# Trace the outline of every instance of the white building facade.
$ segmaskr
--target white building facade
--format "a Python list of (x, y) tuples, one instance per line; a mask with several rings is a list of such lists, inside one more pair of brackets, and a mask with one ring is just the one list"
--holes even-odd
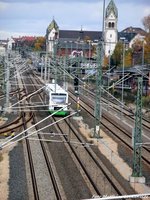
[(7, 50), (12, 50), (13, 46), (15, 43), (14, 39), (11, 37), (8, 42), (7, 45)]
[(56, 39), (58, 39), (59, 35), (59, 28), (57, 24), (54, 19), (53, 19), (49, 26), (48, 25), (46, 36), (46, 51), (50, 53), (51, 54), (53, 54), (54, 48), (54, 44)]
[(105, 51), (105, 55), (108, 56), (112, 54), (118, 41), (118, 31), (117, 27), (118, 17), (118, 11), (116, 6), (113, 0), (111, 0), (106, 9), (105, 16), (105, 24), (104, 35)]

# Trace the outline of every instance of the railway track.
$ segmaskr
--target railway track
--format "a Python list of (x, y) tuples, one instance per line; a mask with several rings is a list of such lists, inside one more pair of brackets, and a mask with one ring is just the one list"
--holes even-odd
[[(41, 150), (41, 155), (44, 159), (45, 165), (46, 169), (42, 168), (43, 174), (45, 169), (49, 175), (48, 174), (46, 182), (50, 181), (48, 185), (47, 183), (47, 187), (43, 185), (40, 183), (39, 182), (40, 181), (36, 172), (34, 173), (36, 174), (33, 178), (34, 193), (37, 195), (39, 192), (40, 190), (41, 192), (38, 198), (41, 199), (40, 197), (42, 197), (43, 200), (42, 194), (46, 198), (48, 199), (50, 197), (46, 196), (48, 194), (52, 196), (52, 199), (65, 200), (66, 198), (60, 183), (59, 178), (56, 173), (52, 164), (52, 160), (50, 158), (47, 148), (46, 144), (43, 142), (42, 141), (43, 137), (39, 134), (37, 134), (34, 138), (35, 139), (35, 143), (38, 143), (38, 146)], [(31, 144), (33, 146), (33, 144), (32, 140), (25, 139), (28, 144), (27, 148), (30, 148)], [(40, 169), (40, 166), (35, 166), (35, 161), (32, 163), (34, 163), (31, 167), (33, 172), (33, 168), (36, 171), (40, 171), (36, 169), (35, 168), (39, 167)], [(33, 114), (33, 124), (36, 124), (37, 122), (35, 114)], [(34, 131), (36, 131), (38, 133), (39, 127), (38, 129), (38, 125), (34, 126)], [(44, 195), (43, 192), (45, 190), (44, 187), (47, 188), (48, 191)], [(36, 151), (36, 147), (33, 151), (33, 148), (32, 146), (31, 155), (32, 156), (34, 150), (35, 152)], [(38, 186), (36, 188), (36, 183), (38, 180), (38, 183), (37, 185), (41, 185), (41, 189)], [(30, 98), (33, 96), (31, 94)], [(40, 95), (40, 92), (37, 94)], [(30, 101), (30, 99), (29, 99), (27, 100)], [(34, 86), (33, 86), (34, 88), (36, 87)], [(28, 104), (30, 103), (28, 102)], [(49, 190), (48, 188), (49, 186)], [(28, 80), (29, 82), (29, 79)], [(39, 153), (39, 150), (38, 151)]]
[[(36, 178), (36, 174), (34, 168), (34, 163), (32, 155), (32, 152), (30, 147), (30, 143), (28, 139), (25, 139), (27, 151), (28, 157), (30, 168), (31, 177), (32, 181), (32, 186), (34, 195), (34, 199), (40, 200), (39, 192), (38, 190), (38, 186)], [(28, 129), (27, 128), (27, 127), (24, 116), (24, 112), (22, 110), (22, 117), (24, 130)], [(29, 133), (25, 132), (25, 136), (27, 136), (27, 134)]]
[[(0, 135), (6, 133), (10, 133), (12, 129), (13, 130), (16, 131), (23, 126), (24, 122), (22, 122), (22, 116), (21, 114), (18, 118), (9, 123), (5, 124), (1, 126), (0, 127)], [(25, 113), (24, 119), (26, 123), (30, 122), (32, 119), (33, 115), (30, 111), (30, 113)]]
[[(131, 109), (126, 106), (123, 106), (123, 109), (120, 108), (122, 107), (120, 103), (121, 102), (114, 100), (116, 101), (114, 101), (110, 99), (109, 100), (105, 98), (103, 96), (102, 99), (102, 103), (104, 103), (107, 107), (108, 105), (108, 100), (109, 102), (110, 109), (109, 107), (109, 109), (113, 110), (118, 113), (123, 112), (123, 115), (127, 118), (133, 121), (134, 123), (134, 113)], [(148, 131), (150, 128), (150, 121), (147, 119), (143, 117), (142, 118), (142, 123), (143, 127), (147, 128)], [(92, 92), (92, 90), (87, 90), (83, 87), (81, 87), (81, 90), (83, 93), (81, 93), (81, 95), (83, 94), (84, 96), (84, 92), (85, 90), (88, 94), (88, 96), (89, 94), (92, 99), (96, 98), (95, 97), (95, 93)]]
[[(113, 193), (121, 195), (123, 194), (127, 194), (121, 187), (121, 185), (119, 186), (120, 183), (113, 177), (111, 171), (107, 171), (109, 170), (107, 169), (104, 170), (102, 167), (101, 171), (103, 172), (103, 176), (102, 174), (98, 175), (98, 177), (103, 177), (104, 180), (105, 178), (104, 186), (97, 184), (96, 176), (95, 178), (92, 173), (90, 175), (90, 168), (86, 167), (88, 166), (88, 163), (85, 163), (85, 161), (83, 157), (86, 155), (86, 159), (87, 159), (89, 163), (90, 158), (91, 159), (90, 163), (93, 162), (93, 163), (95, 162), (96, 163), (91, 165), (99, 165), (100, 165), (100, 161), (101, 162), (97, 156), (96, 158), (96, 154), (92, 157), (88, 151), (90, 149), (91, 152), (91, 148), (87, 147), (86, 146), (86, 142), (84, 139), (82, 140), (77, 139), (77, 136), (75, 139), (79, 145), (80, 144), (81, 144), (81, 148), (87, 151), (87, 153), (84, 152), (83, 154), (84, 156), (81, 156), (81, 151), (79, 151), (80, 148), (79, 148), (70, 141), (71, 142), (68, 142), (68, 138), (65, 138), (63, 133), (64, 133), (65, 130), (61, 130), (61, 127), (58, 127), (57, 130), (62, 131), (61, 135), (63, 135), (60, 137), (64, 137), (63, 141), (66, 140), (66, 141), (62, 143), (69, 144), (71, 145), (70, 149), (72, 148), (74, 150), (70, 150), (78, 162), (79, 164), (80, 162), (80, 169), (82, 168), (83, 173), (86, 175), (86, 181), (88, 178), (88, 184), (86, 183), (88, 186), (89, 182), (91, 186), (89, 187), (93, 188), (93, 191), (97, 191), (94, 194), (102, 195), (105, 194), (106, 190), (106, 184), (107, 186), (108, 192), (109, 190), (111, 195), (113, 190)], [(100, 168), (96, 167), (98, 168), (94, 167), (93, 166), (94, 172), (96, 168), (96, 172), (100, 173)], [(71, 130), (71, 126), (70, 128), (66, 121), (66, 126), (68, 126), (67, 130), (68, 129)], [(131, 188), (131, 193), (135, 193), (134, 192)], [(78, 150), (76, 153), (74, 153), (77, 148)], [(44, 138), (39, 138), (39, 140), (42, 140)], [(112, 179), (113, 179), (114, 183), (111, 183)], [(43, 94), (41, 93), (37, 94), (39, 95)], [(101, 163), (101, 165), (102, 165), (104, 166), (105, 165)], [(95, 157), (95, 161), (93, 161), (94, 159)], [(60, 198), (62, 197), (58, 197), (56, 198)], [(38, 127), (37, 131), (39, 129)], [(73, 134), (72, 132), (71, 136)], [(51, 179), (53, 179), (52, 176)], [(54, 182), (53, 185), (55, 185)], [(42, 146), (41, 143), (40, 145)], [(54, 177), (55, 179), (55, 174)], [(117, 188), (116, 186), (117, 184)], [(55, 141), (54, 142), (55, 144)], [(56, 184), (57, 186), (57, 183)]]
[[(65, 130), (66, 128), (71, 131), (70, 132), (71, 137), (69, 139), (69, 143), (68, 140), (68, 136), (64, 135), (64, 131), (65, 131), (61, 124), (57, 124), (58, 129), (62, 136), (63, 140), (74, 155), (80, 166), (86, 175), (86, 179), (91, 185), (94, 189), (98, 195), (102, 196), (106, 193), (105, 192), (109, 195), (113, 194), (118, 195), (127, 194), (123, 187), (122, 187), (111, 173), (99, 159), (94, 152), (90, 147), (90, 145), (93, 146), (93, 145), (88, 143), (79, 133), (77, 129), (69, 122), (65, 120)], [(101, 180), (105, 180), (105, 182), (97, 181), (97, 177), (101, 178), (99, 179)], [(54, 122), (58, 119), (54, 117)], [(95, 177), (94, 172), (96, 172), (96, 176)], [(88, 165), (90, 162), (90, 166)]]
[[(4, 134), (2, 133), (8, 133), (8, 135), (11, 131), (12, 130), (16, 131), (17, 133), (17, 130), (23, 126), (22, 117), (21, 113), (15, 120), (9, 122), (4, 124), (5, 125), (0, 126), (0, 135)], [(32, 117), (32, 112), (28, 112), (30, 113), (25, 113), (24, 119), (26, 122), (27, 123), (31, 121), (33, 116)], [(22, 94), (23, 90), (16, 89), (18, 90), (15, 90), (19, 92), (13, 92), (10, 94), (14, 95), (18, 94), (20, 96), (19, 99), (21, 100), (23, 98)], [(19, 109), (18, 110), (19, 112)]]
[[(134, 193), (134, 190), (130, 187), (128, 191), (120, 181), (118, 177), (116, 178), (112, 172), (112, 166), (106, 167), (104, 163), (100, 159), (100, 155), (95, 153), (97, 146), (96, 148), (93, 144), (89, 144), (85, 138), (83, 138), (76, 127), (78, 127), (78, 124), (73, 125), (69, 120), (64, 120), (64, 123), (57, 123), (55, 127), (53, 127), (54, 131), (51, 132), (51, 128), (44, 131), (43, 132), (47, 131), (48, 132), (47, 136), (42, 136), (42, 134), (39, 134), (32, 138), (26, 139), (26, 143), (30, 166), (32, 181), (34, 195), (35, 199), (46, 199), (41, 197), (42, 187), (52, 190), (49, 192), (54, 194), (54, 199), (71, 199), (71, 190), (69, 194), (68, 187), (70, 190), (72, 189), (65, 185), (63, 189), (61, 185), (63, 181), (62, 179), (68, 179), (60, 174), (63, 172), (60, 172), (61, 168), (54, 167), (53, 160), (58, 156), (56, 153), (58, 148), (58, 154), (63, 149), (62, 144), (64, 146), (74, 159), (75, 161), (74, 165), (78, 166), (78, 170), (84, 179), (85, 183), (88, 187), (89, 191), (85, 189), (88, 195), (89, 193), (101, 196), (106, 194), (110, 195), (114, 194), (119, 195), (131, 193)], [(26, 113), (22, 110), (19, 121), (16, 122), (22, 121), (22, 125), (25, 130), (32, 125), (31, 120), (34, 125), (39, 121), (40, 117), (45, 117), (47, 116), (46, 112), (41, 113), (37, 111), (37, 113), (29, 112), (27, 117)], [(45, 170), (43, 167), (43, 172), (48, 174), (47, 178), (51, 180), (51, 182), (44, 183), (40, 182), (41, 176), (39, 179), (38, 175), (39, 169), (36, 169), (36, 164), (40, 168), (38, 164), (38, 158), (42, 159), (45, 163)], [(109, 132), (112, 132), (112, 124), (114, 124), (113, 120), (108, 121), (107, 117), (104, 113), (103, 120), (103, 126), (108, 130), (109, 125)], [(32, 93), (32, 92), (38, 88), (34, 87), (23, 89), (19, 98), (21, 99)], [(132, 150), (131, 143), (131, 138), (129, 134), (128, 135), (118, 138)], [(60, 159), (58, 159), (58, 165), (63, 164), (68, 170), (68, 174), (66, 172), (66, 177), (69, 174), (69, 167), (65, 166), (70, 161), (67, 161), (69, 157), (64, 157), (61, 158), (66, 159), (66, 163)], [(82, 106), (89, 114), (93, 113), (93, 107), (91, 106), (87, 107), (86, 103), (82, 101)], [(33, 131), (38, 132), (41, 127), (37, 124), (32, 131), (26, 132), (26, 137)], [(31, 95), (30, 97), (41, 99), (42, 99), (42, 92), (39, 92), (38, 95)], [(147, 155), (150, 155), (145, 153), (142, 158), (149, 165), (150, 160), (146, 160)], [(26, 105), (30, 105), (32, 110), (31, 98), (26, 100)], [(27, 81), (24, 77), (24, 82), (22, 79), (22, 84), (24, 87), (29, 79)], [(37, 80), (30, 80), (35, 86), (34, 81), (35, 81), (41, 85), (41, 82)], [(36, 146), (41, 149), (41, 153), (33, 148)], [(54, 117), (51, 122), (55, 122), (60, 119)], [(117, 129), (117, 133), (118, 131), (122, 136), (122, 129)], [(70, 176), (73, 180), (77, 180), (77, 177)], [(66, 130), (70, 130), (68, 134), (64, 134)], [(55, 132), (57, 132), (61, 135), (59, 135), (55, 137)], [(36, 154), (41, 156), (35, 159)], [(46, 126), (47, 121), (41, 125)], [(118, 137), (115, 131), (112, 133)], [(62, 143), (61, 147), (59, 147), (58, 143)], [(50, 151), (55, 155), (50, 155), (49, 151)], [(75, 101), (77, 99), (70, 97)], [(41, 141), (46, 139), (47, 142)], [(54, 136), (54, 141), (51, 137), (53, 136)], [(70, 165), (71, 169), (75, 166), (71, 166)], [(59, 177), (62, 177), (60, 182)], [(79, 191), (80, 187), (76, 190)], [(26, 119), (29, 117), (29, 121)], [(14, 126), (15, 120), (13, 124)], [(49, 159), (52, 157), (53, 159)], [(82, 187), (84, 187), (82, 183)], [(49, 138), (50, 140), (48, 143)]]
[[(12, 137), (10, 141), (16, 142), (17, 141), (23, 140), (23, 147), (27, 150), (23, 150), (26, 152), (26, 159), (24, 160), (28, 160), (26, 164), (27, 165), (30, 172), (29, 185), (30, 191), (32, 191), (29, 196), (29, 198), (39, 200), (37, 199), (43, 200), (51, 198), (51, 199), (58, 200), (56, 199), (63, 200), (61, 199), (66, 200), (65, 195), (63, 195), (63, 191), (61, 191), (61, 186), (57, 184), (59, 179), (56, 175), (53, 174), (53, 170), (52, 163), (49, 158), (47, 148), (46, 150), (46, 145), (44, 145), (40, 140), (39, 142), (40, 136), (37, 135), (38, 141), (33, 141), (28, 139), (30, 133), (31, 135), (32, 131), (39, 131), (34, 126), (31, 131), (30, 128), (35, 121), (35, 117), (32, 112), (28, 112), (26, 113), (24, 109), (29, 102), (29, 98), (25, 98), (23, 97), (27, 97), (29, 91), (26, 87), (25, 81), (25, 77), (23, 77), (23, 79), (18, 70), (18, 80), (17, 80), (19, 87), (23, 88), (23, 91), (21, 93), (17, 93), (18, 101), (17, 107), (19, 108), (20, 115), (18, 119), (13, 121), (10, 125), (9, 127), (10, 129), (15, 128), (14, 123), (14, 122), (18, 124), (19, 121), (21, 123), (16, 127), (20, 127), (20, 132), (23, 128), (23, 133), (17, 137), (17, 134), (13, 139)], [(28, 122), (27, 118), (28, 114), (32, 116)], [(6, 141), (5, 144), (9, 146), (10, 145), (9, 141)], [(6, 132), (6, 126), (8, 126), (8, 124), (3, 127)], [(17, 198), (17, 194), (16, 193), (15, 198)], [(20, 103), (22, 104), (20, 106), (19, 103)], [(56, 180), (57, 178), (57, 182), (56, 184)], [(25, 99), (22, 101), (20, 100)], [(9, 130), (8, 127), (7, 130)], [(25, 140), (22, 139), (25, 138)], [(32, 123), (31, 121), (32, 118)]]
[[(104, 128), (110, 132), (115, 136), (128, 147), (131, 151), (133, 150), (132, 145), (131, 138), (132, 140), (132, 132), (129, 133), (129, 128), (127, 128), (127, 125), (121, 127), (121, 123), (120, 122), (118, 126), (118, 121), (117, 119), (115, 120), (114, 116), (109, 117), (111, 116), (109, 115), (105, 112), (103, 112), (103, 115), (101, 123)], [(86, 112), (88, 112), (94, 119), (94, 109), (93, 105), (90, 105), (88, 101), (88, 106), (86, 103), (83, 99), (80, 99), (80, 104), (82, 108), (86, 110)], [(148, 148), (144, 147), (143, 146), (142, 158), (145, 163), (149, 166), (150, 166), (150, 150)], [(70, 97), (72, 98), (75, 103), (76, 101), (76, 100), (75, 96), (71, 93), (70, 92)]]
[[(38, 190), (38, 185), (36, 179), (36, 175), (35, 171), (33, 158), (32, 155), (32, 151), (30, 145), (30, 143), (28, 139), (25, 139), (26, 149), (28, 157), (28, 158), (30, 169), (31, 178), (32, 182), (32, 186), (34, 197), (34, 199), (40, 200), (40, 198)], [(23, 109), (24, 108), (20, 108), (22, 122), (22, 126), (23, 130), (26, 130), (28, 126), (26, 120), (25, 116), (26, 114)], [(19, 79), (19, 80), (22, 84), (23, 89), (23, 93), (19, 93), (18, 95), (19, 101), (23, 99), (23, 97), (25, 97), (27, 95), (26, 92), (23, 80), (22, 80), (21, 76), (17, 78)], [(28, 134), (27, 130), (24, 134), (25, 134), (26, 137)], [(32, 116), (32, 120), (33, 118), (33, 114), (34, 113), (30, 112)]]
[[(112, 193), (112, 192), (118, 195), (125, 194), (126, 194), (125, 190), (120, 185), (118, 181), (112, 175), (110, 171), (104, 167), (104, 164), (100, 163), (99, 159), (96, 155), (92, 150), (88, 150), (91, 148), (87, 148), (83, 146), (87, 143), (86, 142), (82, 137), (82, 139), (78, 136), (76, 134), (75, 139), (76, 137), (76, 142), (81, 145), (86, 153), (82, 153), (84, 154), (83, 158), (86, 154), (87, 159), (91, 159), (92, 160), (90, 163), (94, 162), (94, 165), (97, 166), (92, 168), (95, 170), (92, 170), (102, 174), (97, 175), (99, 176), (97, 177), (102, 177), (102, 175), (104, 179), (107, 180), (103, 186), (102, 185), (102, 184), (98, 186), (94, 183), (96, 183), (96, 178), (95, 181), (93, 176), (92, 178), (92, 174), (91, 169), (87, 169), (85, 168), (89, 165), (87, 164), (83, 165), (84, 161), (82, 157), (82, 159), (78, 157), (79, 152), (77, 150), (76, 152), (76, 147), (74, 148), (72, 143), (68, 142), (68, 138), (62, 134), (66, 131), (64, 130), (62, 130), (58, 124), (58, 126), (57, 130), (59, 130), (59, 133), (60, 131), (63, 138), (62, 140), (66, 143), (74, 154), (80, 165), (86, 176), (92, 186), (99, 196), (100, 195), (105, 195), (104, 190), (106, 190), (106, 186), (105, 185), (108, 185), (108, 188), (111, 188), (111, 195)], [(65, 119), (66, 126), (68, 126), (67, 129), (72, 131), (73, 133), (71, 134), (75, 134), (75, 129), (74, 131), (72, 127), (71, 128)], [(54, 120), (55, 121), (56, 121), (55, 117)], [(130, 190), (134, 193), (132, 190), (132, 189)], [(77, 130), (76, 133), (77, 134)], [(81, 152), (80, 153), (81, 155)], [(93, 154), (95, 155), (92, 155)]]

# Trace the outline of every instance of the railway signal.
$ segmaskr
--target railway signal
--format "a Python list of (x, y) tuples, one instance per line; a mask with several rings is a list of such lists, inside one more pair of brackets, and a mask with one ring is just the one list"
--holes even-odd
[(74, 87), (75, 93), (78, 93), (78, 88), (79, 84), (78, 75), (74, 78)]

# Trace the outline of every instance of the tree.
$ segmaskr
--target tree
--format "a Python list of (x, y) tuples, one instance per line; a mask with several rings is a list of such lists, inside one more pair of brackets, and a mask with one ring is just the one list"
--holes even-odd
[(123, 46), (122, 42), (119, 41), (116, 45), (115, 49), (112, 55), (112, 61), (111, 61), (114, 65), (119, 66), (122, 64), (122, 60)]
[(108, 58), (105, 54), (104, 59), (104, 68), (108, 68), (109, 64), (109, 55)]
[(46, 44), (45, 46), (46, 42), (45, 37), (37, 37), (34, 44), (34, 50), (36, 51), (40, 51), (45, 50), (45, 48)]
[(144, 63), (146, 64), (150, 64), (150, 33), (148, 33), (145, 39), (144, 46)]
[(95, 58), (96, 58), (97, 54), (97, 46), (96, 45), (92, 45), (92, 57)]
[(138, 39), (136, 39), (132, 46), (133, 54), (132, 53), (133, 61), (133, 65), (137, 65), (137, 64), (141, 65), (142, 63), (142, 59), (143, 45), (143, 41), (142, 41)]
[(91, 40), (89, 36), (85, 36), (84, 39), (85, 42), (87, 43), (91, 42)]
[[(144, 56), (144, 60), (144, 64), (150, 64), (150, 33), (148, 33), (145, 38), (144, 41), (138, 40), (136, 40), (132, 46), (133, 52), (133, 58), (134, 64), (138, 64), (141, 65), (142, 63), (142, 56)], [(144, 55), (143, 54), (144, 52)]]
[[(132, 65), (132, 49), (128, 48), (130, 49), (126, 49), (126, 43), (125, 46), (124, 46), (123, 42), (121, 42), (119, 41), (116, 46), (112, 56), (111, 57), (111, 65), (114, 64), (112, 65), (121, 66), (122, 68), (123, 62), (123, 58), (124, 60), (124, 66), (127, 67), (131, 67)], [(123, 51), (125, 51), (124, 58), (123, 57)]]
[(128, 49), (125, 53), (125, 67), (131, 67), (132, 65), (132, 49)]
[(144, 17), (142, 21), (143, 24), (145, 29), (149, 34), (150, 32), (150, 13), (149, 15)]

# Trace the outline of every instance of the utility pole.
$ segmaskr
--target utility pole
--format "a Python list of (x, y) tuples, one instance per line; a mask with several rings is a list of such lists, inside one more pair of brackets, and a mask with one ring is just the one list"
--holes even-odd
[(142, 48), (142, 71), (143, 73), (144, 63), (144, 52), (145, 54), (144, 49), (144, 41), (143, 39)]
[(97, 49), (97, 65), (96, 82), (96, 92), (95, 96), (96, 94), (95, 101), (95, 120), (94, 133), (93, 137), (96, 138), (100, 138), (100, 128), (101, 112), (101, 107), (100, 103), (101, 99), (101, 95), (102, 79), (102, 66), (103, 50), (103, 44), (102, 42), (98, 44)]
[(8, 61), (8, 57), (6, 55), (5, 60), (5, 66), (4, 64), (5, 68), (5, 77), (6, 91), (6, 101), (5, 108), (6, 106), (5, 112), (6, 114), (6, 110), (9, 106), (9, 100), (10, 86), (9, 80), (10, 72)]
[(64, 70), (63, 73), (63, 85), (65, 90), (67, 90), (66, 83), (66, 57), (62, 60), (63, 62), (62, 61), (63, 69)]
[(69, 42), (65, 41), (65, 56), (62, 62), (64, 72), (63, 73), (63, 86), (65, 90), (67, 90), (66, 83), (66, 69), (68, 57), (68, 43)]
[(102, 106), (100, 105), (101, 97), (102, 78), (102, 69), (104, 54), (104, 36), (105, 20), (105, 0), (103, 0), (103, 15), (102, 32), (102, 40), (98, 43), (97, 50), (97, 65), (96, 82), (96, 90), (95, 107), (95, 120), (94, 133), (93, 137), (96, 138), (100, 138), (100, 126), (101, 116)]
[(41, 79), (43, 79), (43, 71), (45, 62), (44, 61), (44, 56), (42, 56), (41, 67)]
[(121, 99), (122, 103), (121, 108), (121, 117), (123, 117), (123, 112), (124, 98), (124, 73), (125, 69), (124, 71), (125, 65), (125, 40), (124, 38), (123, 45), (123, 51), (122, 64), (122, 94)]
[(48, 58), (47, 53), (46, 53), (44, 65), (44, 70), (45, 68), (44, 75), (44, 80), (46, 83), (47, 76), (47, 72)]
[(141, 147), (142, 139), (142, 96), (143, 78), (141, 77), (139, 78), (138, 79), (138, 88), (137, 95), (136, 106), (135, 119), (135, 123), (133, 139), (133, 166), (132, 177), (136, 178), (134, 177), (141, 178), (139, 177), (145, 178), (143, 177), (142, 176), (142, 168), (141, 157), (142, 145)]
[(50, 71), (51, 64), (50, 66), (51, 62), (51, 58), (49, 56), (48, 61), (48, 82), (50, 82), (50, 77), (51, 69)]
[(57, 60), (57, 42), (58, 41), (54, 40), (54, 47), (53, 58), (55, 65), (55, 93), (56, 91), (56, 86), (58, 77), (57, 76), (58, 71), (57, 67), (58, 69)]
[(3, 56), (2, 59), (2, 63), (0, 71), (0, 83), (3, 91), (5, 91), (5, 75), (4, 77), (5, 71), (5, 56)]
[(107, 112), (109, 109), (109, 92), (110, 78), (110, 72), (111, 58), (111, 42), (109, 39), (109, 57), (108, 70), (108, 83), (107, 81), (108, 86), (108, 90), (106, 91), (108, 91), (107, 96), (108, 100), (107, 98)]

